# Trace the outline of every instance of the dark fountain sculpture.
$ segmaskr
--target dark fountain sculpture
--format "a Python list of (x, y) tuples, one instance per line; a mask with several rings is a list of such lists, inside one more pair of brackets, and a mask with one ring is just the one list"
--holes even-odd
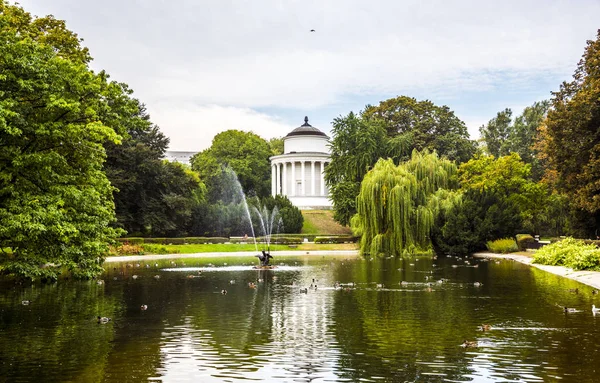
[(268, 253), (263, 250), (262, 249), (262, 254), (256, 255), (257, 258), (258, 256), (261, 265), (254, 268), (269, 269), (273, 268), (276, 266), (269, 265), (270, 259), (274, 258)]

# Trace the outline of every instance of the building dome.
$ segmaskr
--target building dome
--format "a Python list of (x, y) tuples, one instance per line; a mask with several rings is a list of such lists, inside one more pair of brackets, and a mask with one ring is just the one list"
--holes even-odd
[(283, 138), (284, 144), (284, 150), (283, 154), (271, 157), (272, 173), (272, 196), (283, 195), (288, 197), (294, 206), (304, 209), (329, 209), (332, 205), (329, 199), (329, 189), (326, 184), (324, 175), (326, 166), (330, 161), (330, 157), (328, 145), (329, 137), (318, 129), (308, 124), (308, 117), (304, 117), (304, 124), (292, 131)]
[(294, 130), (285, 136), (287, 137), (300, 136), (304, 136), (308, 135), (313, 136), (323, 136), (327, 138), (329, 137), (326, 134), (322, 132), (318, 129), (312, 126), (308, 123), (308, 117), (306, 116), (304, 120), (304, 124)]

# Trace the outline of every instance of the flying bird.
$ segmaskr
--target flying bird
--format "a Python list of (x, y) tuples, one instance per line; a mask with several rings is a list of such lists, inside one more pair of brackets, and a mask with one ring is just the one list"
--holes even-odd
[(310, 32), (315, 32), (315, 29), (311, 29)]

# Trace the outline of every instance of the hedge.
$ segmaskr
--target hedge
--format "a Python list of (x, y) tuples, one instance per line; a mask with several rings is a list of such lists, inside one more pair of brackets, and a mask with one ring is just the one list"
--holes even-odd
[[(200, 244), (220, 244), (229, 242), (232, 243), (254, 243), (254, 239), (250, 237), (246, 239), (242, 237), (234, 237), (230, 238), (224, 237), (194, 237), (172, 238), (152, 238), (131, 237), (127, 238), (118, 238), (119, 242), (134, 245), (152, 244), (165, 245)], [(334, 236), (323, 236), (294, 234), (288, 234), (284, 235), (272, 235), (270, 244), (299, 244), (303, 243), (305, 238), (316, 243), (354, 243), (358, 241), (358, 238), (350, 235)], [(256, 243), (265, 243), (264, 237), (256, 237)]]
[(358, 241), (358, 237), (351, 236), (347, 235), (348, 236), (324, 236), (316, 237), (314, 241), (316, 243), (333, 243), (337, 244), (346, 243), (355, 243)]
[(200, 244), (218, 244), (225, 243), (230, 241), (230, 239), (225, 237), (194, 237), (172, 238), (149, 238), (132, 237), (128, 238), (119, 238), (118, 240), (123, 243), (134, 244), (158, 244), (165, 245)]
[(537, 248), (537, 242), (534, 238), (534, 237), (529, 234), (517, 234), (516, 236), (516, 240), (518, 248), (520, 251), (524, 251), (527, 249)]

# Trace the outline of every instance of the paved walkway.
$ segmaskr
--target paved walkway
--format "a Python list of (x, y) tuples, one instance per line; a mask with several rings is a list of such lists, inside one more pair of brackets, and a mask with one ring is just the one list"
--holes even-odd
[[(105, 258), (105, 262), (127, 262), (149, 260), (174, 259), (189, 258), (218, 257), (242, 257), (246, 256), (251, 257), (258, 255), (257, 251), (246, 251), (242, 252), (210, 252), (186, 254), (147, 255), (117, 256), (113, 256)], [(279, 256), (298, 256), (302, 255), (321, 256), (327, 255), (348, 256), (356, 256), (359, 254), (358, 250), (317, 250), (313, 251), (287, 250), (285, 251), (272, 251), (271, 253), (274, 257)]]
[(511, 259), (518, 262), (529, 265), (548, 272), (571, 279), (593, 287), (599, 289), (600, 289), (600, 272), (592, 271), (575, 271), (569, 268), (561, 266), (553, 266), (536, 264), (532, 263), (532, 258), (528, 256), (517, 254), (499, 254), (482, 252), (473, 254), (474, 257), (483, 258)]

